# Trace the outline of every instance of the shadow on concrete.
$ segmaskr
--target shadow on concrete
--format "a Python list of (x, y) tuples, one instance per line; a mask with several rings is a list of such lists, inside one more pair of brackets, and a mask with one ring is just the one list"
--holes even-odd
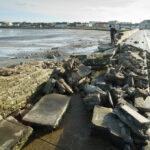
[(92, 113), (87, 111), (86, 110), (79, 95), (73, 95), (71, 99), (71, 101), (70, 106), (61, 123), (59, 127), (59, 128), (54, 131), (51, 130), (46, 128), (36, 127), (33, 134), (29, 139), (25, 146), (24, 146), (23, 150), (118, 150), (112, 146), (109, 141), (104, 140), (98, 137), (95, 137), (91, 136), (91, 123)]

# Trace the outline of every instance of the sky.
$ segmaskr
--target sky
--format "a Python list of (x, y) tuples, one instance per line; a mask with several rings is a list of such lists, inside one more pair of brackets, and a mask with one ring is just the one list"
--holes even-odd
[(124, 22), (134, 22), (132, 23), (140, 22), (147, 19), (150, 19), (150, 0), (0, 0), (0, 21), (11, 21), (9, 22), (15, 21), (38, 22), (61, 22), (65, 21), (69, 22), (82, 21), (80, 22), (99, 21), (105, 21), (116, 20)]

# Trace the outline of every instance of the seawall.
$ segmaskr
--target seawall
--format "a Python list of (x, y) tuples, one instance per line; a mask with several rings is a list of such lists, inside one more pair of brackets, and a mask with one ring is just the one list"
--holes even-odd
[(127, 39), (135, 33), (139, 31), (139, 29), (136, 29), (132, 30), (123, 32), (123, 36), (122, 34), (121, 39), (118, 40), (117, 44), (119, 44), (123, 42), (123, 41)]

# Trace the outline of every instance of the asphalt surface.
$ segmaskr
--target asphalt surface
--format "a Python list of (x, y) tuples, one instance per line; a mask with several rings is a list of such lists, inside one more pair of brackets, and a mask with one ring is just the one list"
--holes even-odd
[(127, 39), (125, 43), (128, 44), (129, 44), (142, 49), (145, 50), (150, 51), (150, 30), (140, 30)]

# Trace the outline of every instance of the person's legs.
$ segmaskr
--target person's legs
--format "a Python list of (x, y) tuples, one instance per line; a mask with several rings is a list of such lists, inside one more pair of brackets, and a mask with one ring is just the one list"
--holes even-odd
[(111, 35), (111, 45), (114, 45), (115, 43), (114, 35)]

